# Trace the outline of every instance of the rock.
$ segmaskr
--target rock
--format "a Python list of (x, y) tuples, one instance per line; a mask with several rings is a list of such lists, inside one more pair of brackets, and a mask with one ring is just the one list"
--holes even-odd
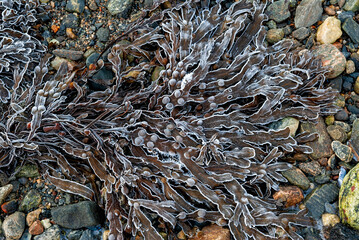
[(348, 18), (353, 18), (355, 14), (353, 13), (355, 12), (349, 11), (342, 11), (342, 12), (338, 14), (338, 18), (342, 23)]
[(15, 176), (18, 178), (23, 177), (28, 178), (32, 178), (39, 177), (40, 175), (37, 166), (32, 164), (24, 164), (19, 171), (18, 170), (18, 168), (15, 169), (17, 170), (14, 170), (19, 172), (17, 172)]
[(19, 210), (23, 212), (27, 212), (30, 210), (39, 206), (42, 200), (40, 193), (37, 190), (33, 189), (26, 194), (19, 207)]
[(354, 12), (358, 10), (359, 10), (359, 0), (347, 0), (344, 6), (344, 10), (348, 11), (352, 11)]
[(355, 64), (352, 60), (348, 60), (346, 63), (346, 73), (349, 74), (350, 74), (355, 72)]
[(25, 229), (24, 233), (23, 233), (21, 238), (19, 239), (22, 240), (31, 240), (32, 239), (32, 235), (28, 232), (28, 229)]
[(276, 122), (271, 123), (269, 127), (272, 129), (277, 130), (279, 130), (284, 129), (288, 127), (290, 131), (290, 135), (293, 137), (294, 137), (297, 130), (299, 126), (299, 120), (295, 119), (297, 118), (290, 117), (286, 117)]
[(301, 41), (302, 40), (303, 40), (309, 36), (310, 34), (310, 30), (308, 28), (302, 27), (300, 28), (299, 28), (292, 33), (293, 37)]
[(63, 49), (55, 49), (53, 52), (53, 54), (59, 57), (68, 59), (76, 61), (76, 60), (80, 60), (83, 56), (83, 51), (79, 51)]
[(290, 169), (282, 172), (282, 175), (292, 184), (299, 187), (304, 190), (307, 190), (310, 186), (310, 182), (303, 172), (299, 169), (295, 167), (294, 167)]
[(60, 240), (61, 238), (61, 231), (58, 225), (55, 225), (47, 229), (46, 230), (46, 231), (41, 234), (34, 237), (34, 240)]
[(321, 174), (314, 177), (314, 181), (319, 184), (324, 184), (330, 182), (331, 177), (331, 173), (330, 171), (326, 171), (324, 170)]
[(32, 235), (38, 235), (43, 233), (44, 232), (44, 228), (43, 225), (42, 225), (40, 220), (36, 220), (29, 228), (29, 233)]
[(132, 0), (110, 0), (108, 3), (107, 8), (111, 15), (121, 14), (126, 14), (126, 13), (132, 6), (134, 1)]
[(319, 56), (321, 56), (322, 65), (329, 68), (330, 72), (328, 74), (327, 72), (327, 77), (331, 79), (336, 77), (340, 75), (345, 69), (346, 63), (346, 59), (342, 52), (340, 52), (337, 48), (330, 44), (324, 44), (319, 46), (313, 51), (314, 55)]
[(35, 221), (39, 219), (40, 214), (42, 213), (42, 209), (38, 208), (40, 209), (37, 209), (27, 214), (26, 218), (26, 222), (28, 226), (31, 226)]
[(58, 70), (62, 63), (67, 63), (68, 65), (69, 70), (72, 70), (73, 69), (73, 65), (72, 64), (69, 60), (56, 56), (51, 62), (50, 65), (56, 70)]
[(296, 29), (297, 28), (304, 27), (308, 27), (312, 25), (321, 19), (322, 13), (323, 11), (322, 4), (321, 0), (302, 0), (296, 9), (295, 16), (294, 20)]
[(349, 119), (349, 117), (348, 112), (342, 109), (343, 110), (339, 110), (335, 115), (335, 119), (341, 121), (345, 121)]
[(342, 29), (346, 32), (354, 43), (359, 43), (359, 24), (355, 22), (352, 18), (347, 18), (342, 25)]
[(352, 132), (350, 140), (352, 145), (353, 145), (354, 149), (359, 150), (359, 119), (356, 119), (353, 123), (352, 128)]
[(335, 120), (334, 125), (339, 126), (347, 133), (350, 132), (351, 128), (351, 126), (347, 123), (340, 121), (336, 121)]
[(307, 143), (306, 144), (311, 147), (313, 151), (314, 152), (309, 155), (314, 159), (318, 159), (326, 157), (330, 157), (333, 153), (333, 152), (331, 148), (331, 140), (326, 130), (326, 126), (324, 122), (323, 118), (319, 117), (317, 125), (310, 122), (302, 122), (300, 125), (300, 132), (304, 132), (305, 131), (311, 133), (318, 133), (319, 136), (317, 140)]
[(64, 20), (62, 21), (62, 25), (66, 28), (74, 28), (74, 29), (78, 28), (79, 24), (79, 18), (74, 14), (66, 14), (68, 15), (64, 16)]
[(324, 10), (329, 16), (334, 16), (336, 13), (335, 9), (334, 9), (330, 7), (325, 7)]
[(324, 213), (322, 216), (322, 222), (324, 227), (333, 227), (338, 223), (340, 222), (340, 218), (337, 215), (328, 213)]
[(96, 33), (97, 39), (102, 42), (107, 42), (109, 39), (109, 35), (110, 33), (108, 28), (106, 27), (102, 27), (98, 29)]
[(283, 29), (272, 29), (268, 30), (267, 34), (266, 39), (269, 43), (273, 44), (283, 39), (284, 35), (284, 33)]
[(345, 131), (340, 126), (336, 125), (331, 125), (327, 127), (327, 130), (332, 139), (338, 141), (342, 143), (347, 140), (347, 135)]
[(279, 191), (274, 193), (273, 196), (274, 200), (278, 201), (277, 202), (277, 205), (282, 206), (284, 205), (285, 209), (286, 208), (293, 206), (294, 206), (299, 203), (304, 199), (303, 193), (301, 189), (295, 186), (283, 186), (285, 187), (280, 187), (280, 189)]
[(333, 125), (335, 121), (335, 119), (333, 115), (329, 115), (331, 116), (327, 116), (325, 119), (325, 122), (327, 126)]
[(337, 199), (339, 190), (336, 184), (328, 183), (330, 184), (325, 184), (320, 186), (316, 188), (305, 198), (304, 203), (306, 207), (309, 211), (310, 215), (317, 219), (324, 213), (325, 209), (325, 203), (328, 202), (332, 202)]
[(353, 168), (346, 174), (344, 178), (340, 189), (339, 198), (339, 212), (342, 222), (349, 225), (355, 229), (359, 230), (359, 192), (359, 180), (358, 176), (359, 172), (359, 164), (358, 164)]
[(323, 44), (329, 44), (333, 43), (342, 36), (341, 25), (341, 24), (340, 20), (339, 20), (334, 17), (329, 17), (318, 27), (317, 34), (317, 41)]
[(354, 87), (354, 92), (357, 94), (359, 94), (359, 77), (358, 77), (355, 82)]
[(289, 1), (287, 0), (280, 0), (275, 2), (274, 2), (269, 5), (266, 10), (266, 14), (268, 15), (269, 19), (273, 19), (274, 21), (278, 23), (282, 22), (290, 17), (290, 12), (288, 8), (289, 4)]
[(330, 230), (329, 239), (327, 240), (357, 240), (359, 235), (359, 232), (356, 231), (348, 227), (343, 224), (340, 223), (336, 225)]
[(277, 25), (275, 21), (271, 20), (267, 22), (266, 25), (267, 25), (269, 29), (276, 29), (277, 27)]
[(41, 222), (45, 229), (47, 229), (51, 227), (52, 225), (50, 221), (50, 219), (44, 219), (42, 220), (41, 221)]
[(95, 0), (90, 0), (88, 4), (90, 9), (93, 11), (95, 11), (99, 8), (98, 7)]
[(18, 204), (17, 200), (13, 200), (15, 199), (11, 200), (2, 204), (1, 207), (2, 211), (7, 214), (11, 214), (17, 211), (18, 208)]
[(90, 55), (86, 60), (86, 63), (87, 67), (91, 64), (95, 63), (96, 59), (100, 56), (100, 54), (96, 52), (94, 52), (91, 54)]
[(67, 239), (70, 240), (76, 240), (80, 239), (83, 232), (82, 230), (73, 230), (69, 232), (67, 236)]
[(74, 229), (78, 229), (84, 227), (88, 227), (96, 225), (102, 223), (104, 214), (102, 210), (98, 207), (96, 203), (89, 201), (84, 201), (79, 203), (58, 207), (51, 210), (52, 217), (56, 224), (66, 228)]
[(83, 240), (94, 239), (94, 237), (91, 231), (91, 230), (88, 229), (84, 231), (83, 232), (79, 240)]
[(312, 161), (310, 162), (300, 163), (299, 166), (300, 169), (304, 172), (313, 176), (315, 176), (320, 175), (322, 171), (322, 167), (320, 165), (317, 161)]
[(2, 227), (7, 240), (13, 240), (20, 239), (25, 228), (25, 214), (20, 212), (16, 212), (6, 217), (3, 223), (3, 225)]
[(217, 225), (213, 224), (205, 227), (193, 238), (189, 238), (189, 240), (230, 240), (231, 238), (229, 229), (221, 227)]
[(67, 0), (66, 9), (69, 12), (73, 12), (82, 13), (84, 11), (85, 5), (85, 0)]
[(11, 192), (13, 188), (13, 185), (12, 184), (8, 184), (2, 187), (0, 187), (0, 204), (2, 204), (6, 198)]
[(341, 160), (345, 162), (349, 162), (352, 160), (353, 156), (352, 151), (350, 147), (338, 141), (333, 141), (331, 145), (334, 152), (337, 157)]

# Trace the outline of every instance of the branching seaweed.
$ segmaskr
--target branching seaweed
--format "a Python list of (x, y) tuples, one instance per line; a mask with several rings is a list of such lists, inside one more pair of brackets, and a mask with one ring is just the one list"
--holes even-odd
[[(314, 222), (303, 213), (284, 213), (278, 210), (271, 196), (271, 190), (278, 190), (278, 184), (285, 181), (280, 172), (291, 168), (290, 164), (280, 160), (284, 154), (295, 151), (309, 153), (312, 149), (299, 143), (314, 136), (303, 134), (291, 137), (288, 129), (270, 130), (269, 124), (287, 117), (315, 121), (320, 114), (332, 114), (336, 112), (333, 102), (336, 92), (330, 88), (323, 88), (325, 71), (308, 51), (295, 50), (291, 41), (283, 41), (268, 47), (265, 42), (265, 31), (261, 24), (266, 18), (263, 5), (256, 2), (237, 1), (226, 8), (221, 1), (211, 6), (208, 1), (187, 1), (163, 12), (126, 33), (131, 43), (114, 45), (108, 55), (109, 64), (99, 59), (96, 69), (92, 66), (87, 74), (80, 76), (78, 68), (69, 73), (66, 63), (62, 65), (54, 77), (47, 76), (49, 56), (45, 56), (36, 68), (27, 89), (22, 82), (24, 70), (17, 69), (13, 75), (12, 84), (2, 99), (8, 100), (0, 125), (0, 157), (2, 166), (15, 165), (16, 161), (26, 160), (39, 164), (47, 179), (61, 189), (101, 203), (101, 192), (105, 199), (105, 207), (110, 230), (110, 240), (139, 235), (148, 240), (162, 239), (158, 231), (160, 222), (165, 224), (169, 239), (176, 239), (173, 228), (181, 228), (187, 236), (191, 236), (194, 222), (209, 222), (228, 227), (235, 239), (278, 239), (275, 229), (280, 228), (287, 234), (282, 238), (303, 239), (292, 229), (292, 224), (310, 226)], [(115, 78), (106, 85), (104, 91), (91, 90), (87, 84), (95, 73), (106, 65), (111, 65)], [(162, 70), (155, 81), (151, 81), (151, 75), (162, 66)], [(94, 183), (97, 178), (104, 184), (102, 190)], [(6, 61), (10, 62), (14, 55), (6, 55)]]

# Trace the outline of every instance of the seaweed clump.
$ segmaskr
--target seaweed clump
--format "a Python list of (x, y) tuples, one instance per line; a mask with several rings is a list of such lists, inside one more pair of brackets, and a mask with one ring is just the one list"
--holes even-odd
[[(181, 228), (187, 236), (192, 236), (193, 222), (209, 222), (228, 227), (234, 239), (280, 239), (275, 233), (279, 227), (285, 232), (281, 238), (304, 239), (295, 232), (293, 225), (311, 226), (313, 222), (304, 212), (290, 213), (280, 211), (271, 197), (272, 190), (278, 190), (278, 184), (287, 180), (279, 173), (292, 167), (280, 158), (290, 152), (310, 153), (311, 149), (303, 144), (316, 136), (304, 133), (291, 137), (288, 129), (270, 130), (269, 124), (287, 117), (315, 121), (320, 114), (332, 114), (336, 112), (333, 102), (336, 92), (330, 88), (323, 88), (326, 71), (309, 51), (295, 51), (291, 41), (283, 41), (271, 46), (265, 44), (265, 31), (261, 23), (267, 18), (263, 13), (264, 5), (256, 2), (238, 1), (227, 7), (220, 1), (213, 5), (206, 1), (187, 1), (151, 17), (127, 32), (129, 43), (115, 44), (108, 55), (109, 64), (115, 74), (114, 80), (108, 82), (104, 91), (91, 90), (88, 85), (96, 71), (105, 65), (103, 60), (98, 61), (97, 70), (92, 66), (87, 74), (79, 76), (76, 67), (71, 73), (63, 63), (54, 77), (48, 76), (48, 56), (44, 57), (36, 68), (27, 88), (22, 88), (21, 76), (14, 74), (14, 81), (0, 125), (0, 157), (2, 166), (15, 165), (16, 161), (31, 161), (39, 165), (48, 180), (61, 189), (100, 202), (103, 197), (112, 240), (139, 235), (147, 239), (161, 239), (158, 229), (162, 227), (170, 239), (176, 239), (174, 228)], [(156, 79), (150, 79), (154, 68), (162, 70)], [(97, 178), (102, 184), (95, 184)]]

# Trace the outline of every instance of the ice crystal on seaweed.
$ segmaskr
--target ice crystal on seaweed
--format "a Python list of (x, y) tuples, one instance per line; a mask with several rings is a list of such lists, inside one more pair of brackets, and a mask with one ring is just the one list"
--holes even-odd
[[(311, 140), (314, 136), (303, 133), (291, 138), (288, 128), (276, 131), (269, 128), (269, 124), (289, 116), (304, 120), (316, 120), (319, 114), (331, 114), (336, 111), (333, 102), (336, 92), (330, 88), (323, 88), (325, 71), (309, 52), (294, 50), (292, 42), (283, 41), (271, 46), (264, 44), (265, 31), (261, 24), (266, 18), (263, 13), (264, 5), (256, 2), (238, 1), (226, 7), (222, 2), (210, 5), (208, 1), (187, 1), (155, 15), (125, 33), (131, 42), (114, 45), (108, 55), (109, 64), (100, 60), (97, 67), (111, 66), (115, 77), (102, 92), (87, 88), (95, 71), (92, 65), (87, 75), (77, 75), (78, 68), (69, 73), (66, 63), (62, 65), (54, 77), (47, 76), (48, 55), (37, 66), (28, 88), (18, 88), (22, 74), (16, 71), (8, 105), (0, 122), (0, 158), (3, 166), (26, 160), (39, 164), (47, 179), (61, 189), (101, 203), (101, 196), (105, 197), (105, 208), (109, 224), (111, 240), (139, 235), (147, 239), (161, 239), (158, 229), (160, 222), (165, 224), (169, 239), (176, 239), (174, 228), (180, 228), (190, 237), (194, 222), (209, 222), (229, 227), (234, 239), (278, 239), (275, 234), (277, 228), (283, 229), (286, 234), (283, 238), (302, 239), (293, 229), (292, 224), (307, 226), (314, 224), (304, 213), (285, 213), (277, 209), (270, 192), (279, 188), (278, 184), (285, 181), (280, 172), (290, 168), (288, 163), (281, 161), (283, 155), (292, 151), (308, 153), (312, 150), (301, 143)], [(154, 67), (163, 68), (156, 81), (151, 81), (150, 75)], [(99, 189), (94, 178), (101, 180), (103, 188)], [(160, 217), (153, 220), (153, 213)]]

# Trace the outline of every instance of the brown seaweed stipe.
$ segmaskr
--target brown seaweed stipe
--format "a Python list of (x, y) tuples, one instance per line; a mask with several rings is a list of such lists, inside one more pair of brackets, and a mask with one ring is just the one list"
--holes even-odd
[[(280, 172), (291, 168), (290, 164), (279, 160), (288, 152), (310, 153), (311, 149), (302, 144), (316, 137), (304, 133), (291, 138), (288, 128), (281, 130), (270, 130), (268, 124), (290, 116), (302, 120), (316, 120), (320, 114), (332, 114), (336, 112), (333, 102), (336, 92), (330, 88), (323, 88), (325, 71), (308, 51), (293, 51), (291, 41), (283, 41), (271, 46), (266, 46), (264, 29), (261, 24), (266, 18), (263, 4), (238, 1), (226, 8), (222, 2), (210, 6), (208, 1), (185, 1), (126, 32), (131, 42), (127, 44), (115, 44), (108, 55), (109, 63), (98, 61), (98, 69), (110, 64), (115, 75), (104, 91), (89, 90), (87, 83), (97, 70), (93, 67), (80, 78), (63, 63), (54, 77), (47, 76), (48, 55), (44, 57), (30, 76), (17, 69), (8, 69), (13, 77), (10, 84), (0, 82), (8, 92), (1, 95), (3, 116), (0, 123), (0, 157), (2, 166), (14, 165), (19, 162), (30, 161), (39, 165), (48, 180), (63, 190), (102, 203), (103, 196), (110, 230), (109, 240), (119, 240), (138, 235), (148, 240), (162, 239), (159, 230), (161, 224), (169, 239), (175, 239), (180, 228), (189, 237), (196, 222), (214, 223), (229, 228), (234, 239), (279, 239), (275, 230), (280, 228), (286, 233), (281, 238), (304, 239), (295, 232), (293, 225), (310, 226), (314, 223), (304, 212), (285, 213), (278, 210), (271, 196), (272, 190), (277, 190), (279, 182), (287, 182)], [(20, 61), (18, 53), (3, 56), (0, 51), (1, 66), (5, 69), (11, 61)], [(151, 81), (151, 72), (158, 66), (164, 67), (156, 80)], [(29, 52), (35, 51), (37, 45), (31, 45)], [(7, 30), (4, 24), (0, 34)], [(95, 180), (101, 180), (100, 189)]]

